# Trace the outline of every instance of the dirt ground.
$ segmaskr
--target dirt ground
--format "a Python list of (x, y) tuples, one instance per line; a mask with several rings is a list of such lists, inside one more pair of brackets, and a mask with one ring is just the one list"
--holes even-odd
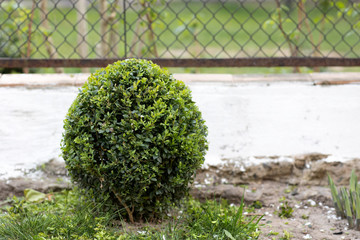
[[(261, 231), (263, 232), (260, 239), (280, 239), (285, 236), (285, 232), (290, 233), (291, 239), (318, 239), (324, 240), (347, 239), (349, 240), (360, 239), (360, 232), (348, 229), (346, 220), (337, 218), (331, 201), (329, 197), (330, 193), (327, 188), (322, 188), (316, 187), (313, 190), (311, 186), (306, 187), (309, 189), (297, 189), (296, 187), (276, 182), (261, 183), (261, 186), (255, 184), (251, 185), (252, 191), (257, 191), (257, 187), (267, 190), (263, 194), (267, 196), (261, 209), (256, 209), (255, 214), (264, 215), (261, 221)], [(278, 217), (282, 212), (285, 215), (287, 209), (292, 209), (293, 211), (290, 218), (282, 217)], [(307, 191), (306, 194), (299, 195), (298, 191)], [(286, 202), (288, 207), (282, 211), (280, 206), (285, 206)], [(321, 195), (323, 191), (324, 195)]]
[[(348, 186), (352, 169), (360, 176), (360, 159), (355, 159), (345, 162), (326, 162), (327, 155), (315, 153), (302, 155), (290, 156), (291, 161), (276, 161), (282, 157), (276, 156), (270, 157), (274, 161), (246, 167), (232, 161), (225, 161), (222, 166), (211, 166), (198, 172), (191, 194), (199, 200), (223, 198), (234, 204), (239, 204), (243, 195), (246, 203), (250, 205), (259, 202), (262, 207), (247, 214), (263, 216), (260, 222), (262, 234), (260, 239), (305, 239), (327, 240), (344, 239), (353, 240), (360, 239), (360, 231), (348, 229), (347, 221), (336, 217), (330, 190), (328, 186), (328, 174), (332, 177), (337, 186)], [(284, 216), (292, 210), (291, 216)], [(286, 238), (286, 234), (293, 237)]]
[(260, 229), (263, 233), (260, 239), (278, 239), (284, 236), (286, 230), (292, 237), (289, 239), (318, 239), (324, 240), (347, 239), (349, 240), (360, 239), (360, 232), (348, 229), (346, 221), (337, 219), (333, 208), (326, 205), (321, 205), (321, 201), (314, 206), (313, 206), (308, 202), (298, 202), (290, 201), (290, 206), (295, 206), (292, 217), (285, 219), (279, 218), (275, 212), (279, 204), (274, 201), (274, 204), (267, 205), (256, 213), (265, 214), (265, 215), (261, 222), (264, 226)]
[[(354, 230), (348, 229), (347, 221), (336, 217), (335, 210), (332, 203), (330, 190), (326, 187), (314, 186), (298, 186), (272, 181), (266, 181), (259, 183), (251, 183), (247, 185), (237, 186), (228, 185), (206, 186), (202, 186), (192, 190), (193, 196), (201, 200), (219, 198), (224, 198), (235, 204), (239, 204), (242, 196), (245, 190), (245, 201), (248, 206), (253, 205), (255, 201), (260, 201), (259, 209), (254, 208), (254, 212), (245, 213), (250, 216), (264, 216), (260, 221), (260, 229), (262, 233), (260, 239), (308, 239), (327, 240), (346, 239), (351, 240), (360, 239), (360, 232)], [(292, 210), (291, 216), (287, 216), (280, 217), (279, 214), (285, 215)], [(287, 232), (291, 238), (285, 238)], [(284, 206), (283, 211), (280, 206)]]

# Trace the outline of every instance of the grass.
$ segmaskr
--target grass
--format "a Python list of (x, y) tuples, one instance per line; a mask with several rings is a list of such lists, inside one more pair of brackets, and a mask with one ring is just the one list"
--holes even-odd
[[(83, 201), (80, 195), (75, 191), (63, 191), (63, 192), (52, 196), (51, 200), (47, 200), (39, 203), (34, 203), (15, 198), (13, 199), (11, 208), (6, 209), (0, 220), (0, 239), (17, 239), (21, 240), (34, 239), (47, 239), (51, 237), (58, 239), (91, 239), (102, 230), (103, 226), (109, 223), (112, 218), (109, 214), (100, 212), (98, 207), (91, 203)], [(95, 217), (97, 213), (100, 217)]]
[[(155, 9), (156, 19), (153, 25), (156, 36), (156, 45), (159, 57), (191, 57), (196, 56), (201, 58), (224, 57), (241, 57), (288, 56), (288, 46), (280, 30), (276, 26), (266, 25), (265, 22), (271, 18), (271, 13), (274, 13), (275, 5), (265, 2), (260, 5), (251, 1), (244, 2), (241, 7), (233, 2), (218, 3), (214, 2), (207, 3), (205, 7), (202, 2), (193, 2), (183, 3), (176, 1), (171, 1), (165, 5), (158, 4)], [(51, 34), (60, 58), (79, 58), (76, 27), (77, 17), (77, 11), (73, 8), (59, 6), (54, 9), (49, 8), (48, 18), (51, 28), (47, 30), (40, 26), (40, 15), (37, 9), (34, 14), (34, 23), (32, 39), (32, 58), (48, 58), (42, 33)], [(359, 37), (357, 33), (349, 34), (351, 23), (343, 19), (337, 20), (336, 11), (331, 11), (328, 16), (329, 21), (325, 22), (323, 28), (310, 22), (310, 27), (313, 32), (313, 38), (317, 44), (322, 29), (326, 37), (320, 48), (326, 56), (331, 51), (346, 54), (347, 57), (355, 57), (350, 51), (360, 50)], [(138, 53), (143, 54), (143, 57), (154, 57), (149, 48), (141, 47), (132, 49), (131, 45), (139, 43), (138, 34), (143, 36), (143, 41), (148, 41), (148, 32), (145, 22), (139, 32), (135, 34), (140, 11), (139, 6), (130, 5), (126, 13), (126, 26), (123, 21), (122, 9), (118, 9), (117, 19), (119, 19), (113, 29), (119, 37), (116, 42), (109, 42), (110, 47), (116, 49), (117, 56), (124, 57), (126, 52), (126, 57), (139, 56)], [(87, 11), (86, 20), (88, 24), (88, 34), (86, 40), (89, 51), (89, 58), (99, 57), (98, 52), (102, 36), (100, 34), (100, 13), (96, 8), (92, 8)], [(264, 73), (291, 72), (292, 68), (275, 68), (271, 70), (267, 68), (248, 68), (240, 70), (236, 69), (229, 70), (235, 73), (249, 72)], [(310, 38), (304, 29), (305, 33), (301, 35), (297, 41), (301, 51), (305, 53), (311, 52)], [(18, 42), (19, 48), (26, 52), (26, 43), (27, 35), (26, 28), (28, 21), (16, 22), (23, 31), (23, 38)], [(178, 69), (178, 72), (224, 72), (224, 69)], [(289, 32), (297, 27), (293, 21), (284, 21), (284, 31)], [(309, 11), (310, 19), (318, 19), (321, 14), (319, 9)], [(67, 72), (80, 72), (79, 68), (68, 68)], [(297, 12), (293, 11), (291, 15), (291, 19), (297, 19)], [(13, 16), (6, 23), (16, 23)], [(41, 72), (52, 72), (52, 69), (42, 69)], [(199, 46), (206, 46), (205, 51)], [(334, 48), (330, 44), (338, 44)], [(312, 70), (304, 69), (305, 73)], [(281, 45), (280, 52), (277, 45)], [(215, 18), (213, 12), (217, 12)]]
[(224, 199), (220, 202), (208, 201), (201, 203), (196, 200), (190, 199), (185, 200), (181, 206), (173, 210), (168, 216), (157, 223), (139, 223), (135, 225), (128, 224), (122, 220), (119, 212), (104, 212), (104, 205), (96, 205), (91, 201), (84, 199), (78, 189), (47, 195), (42, 202), (31, 202), (23, 199), (13, 198), (11, 206), (6, 208), (0, 216), (0, 239), (26, 240), (31, 239), (37, 240), (44, 239), (97, 239), (102, 240), (125, 239), (205, 239), (258, 239), (260, 232), (258, 228), (261, 216), (247, 217), (243, 215), (245, 207), (243, 203), (238, 206), (229, 205)]

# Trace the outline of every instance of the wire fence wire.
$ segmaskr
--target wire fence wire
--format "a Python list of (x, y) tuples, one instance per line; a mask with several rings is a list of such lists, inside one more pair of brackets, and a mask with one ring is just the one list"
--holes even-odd
[[(209, 59), (242, 59), (254, 61), (259, 58), (265, 58), (269, 60), (279, 58), (308, 58), (327, 59), (336, 58), (341, 61), (347, 59), (360, 59), (360, 2), (353, 0), (222, 0), (217, 1), (197, 0), (96, 0), (6, 0), (0, 2), (0, 63), (16, 59), (58, 60), (121, 59), (133, 57), (140, 58), (181, 60), (182, 59), (200, 60)], [(46, 61), (42, 61), (42, 66), (47, 66)]]

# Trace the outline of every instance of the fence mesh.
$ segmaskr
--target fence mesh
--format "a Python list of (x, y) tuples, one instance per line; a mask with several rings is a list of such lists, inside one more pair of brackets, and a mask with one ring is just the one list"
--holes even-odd
[(97, 0), (16, 0), (8, 1), (0, 1), (0, 58), (62, 59), (127, 58), (131, 57), (184, 59), (251, 58), (301, 57), (346, 58), (360, 58), (360, 5), (359, 1), (302, 0), (221, 0), (217, 1), (197, 0)]

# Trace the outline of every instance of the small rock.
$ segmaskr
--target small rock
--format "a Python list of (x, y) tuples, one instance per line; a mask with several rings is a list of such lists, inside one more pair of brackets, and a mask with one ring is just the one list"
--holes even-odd
[(38, 169), (42, 171), (44, 173), (49, 177), (56, 176), (68, 176), (68, 174), (67, 170), (65, 166), (65, 162), (64, 161), (60, 161), (54, 158), (52, 158), (52, 159), (42, 165), (38, 166)]
[(299, 161), (299, 163), (305, 162), (306, 163), (322, 160), (330, 156), (328, 154), (314, 153), (309, 153), (307, 154), (298, 155), (294, 156), (295, 161)]
[(307, 235), (303, 236), (303, 239), (312, 239), (312, 238), (309, 234), (305, 234)]
[(305, 167), (306, 161), (305, 159), (301, 159), (295, 158), (294, 163), (295, 167), (299, 169), (303, 169)]
[(37, 191), (45, 193), (52, 192), (60, 191), (64, 189), (71, 189), (71, 184), (67, 181), (59, 181), (54, 178), (44, 179), (44, 180), (24, 178), (23, 177), (11, 178), (6, 181), (0, 181), (0, 201), (10, 197), (15, 196), (23, 196), (24, 190), (28, 188), (33, 189)]

